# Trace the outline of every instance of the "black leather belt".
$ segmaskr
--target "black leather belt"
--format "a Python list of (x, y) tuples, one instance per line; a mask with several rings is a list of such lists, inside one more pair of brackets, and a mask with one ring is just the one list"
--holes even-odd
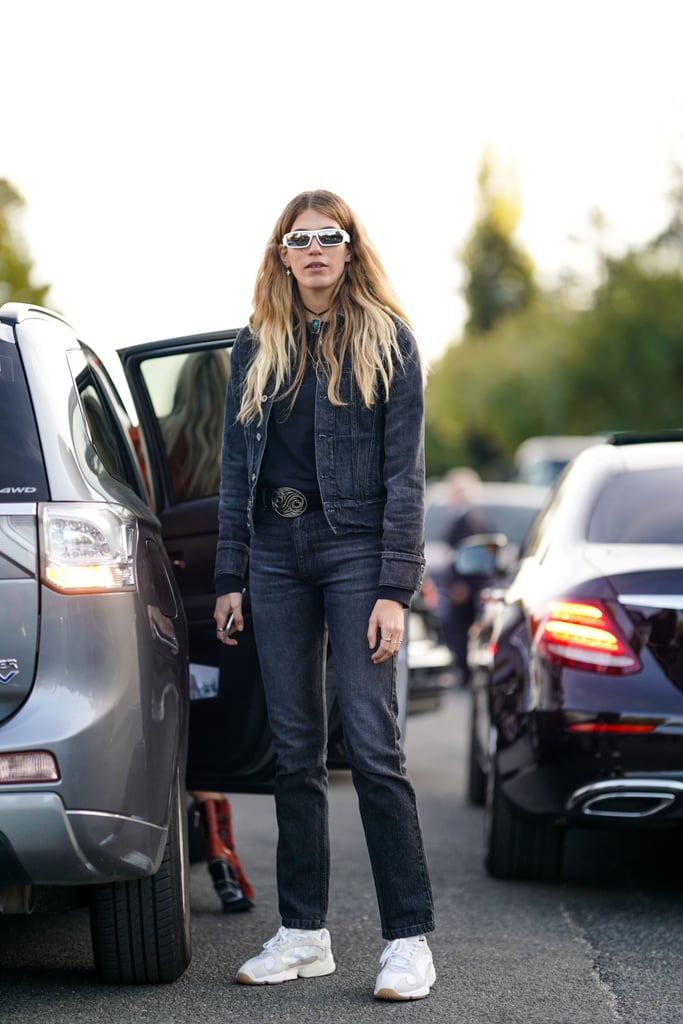
[(308, 511), (321, 510), (323, 506), (320, 492), (304, 492), (292, 487), (279, 487), (277, 488), (263, 488), (258, 493), (258, 502), (261, 508), (272, 510), (284, 518), (296, 518)]

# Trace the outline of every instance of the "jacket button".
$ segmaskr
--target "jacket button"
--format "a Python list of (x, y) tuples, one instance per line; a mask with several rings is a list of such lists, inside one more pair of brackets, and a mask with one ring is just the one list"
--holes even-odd
[(266, 402), (268, 398), (267, 394), (263, 394), (261, 397), (262, 404)]
[(256, 440), (259, 441), (260, 441), (262, 436), (261, 433), (257, 433), (256, 436)]

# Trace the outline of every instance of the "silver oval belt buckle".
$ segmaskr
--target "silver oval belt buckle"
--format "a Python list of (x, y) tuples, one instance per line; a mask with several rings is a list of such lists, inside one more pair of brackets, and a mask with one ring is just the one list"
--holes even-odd
[(301, 516), (307, 510), (307, 500), (304, 494), (295, 488), (287, 487), (282, 487), (273, 489), (271, 502), (273, 510), (283, 517), (288, 518), (293, 518)]

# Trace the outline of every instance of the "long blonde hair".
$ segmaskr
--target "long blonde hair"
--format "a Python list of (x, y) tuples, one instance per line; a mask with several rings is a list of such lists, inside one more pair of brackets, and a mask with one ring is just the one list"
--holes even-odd
[(171, 412), (160, 424), (172, 473), (176, 497), (188, 500), (218, 493), (220, 478), (220, 443), (225, 395), (230, 368), (229, 354), (224, 348), (188, 354), (177, 378)]
[(327, 330), (320, 336), (319, 357), (328, 379), (327, 395), (331, 403), (341, 406), (340, 386), (342, 366), (347, 352), (351, 355), (354, 379), (366, 407), (372, 406), (379, 396), (386, 402), (395, 366), (402, 363), (395, 318), (407, 324), (407, 319), (385, 271), (378, 253), (356, 215), (339, 196), (324, 190), (303, 192), (290, 201), (275, 224), (257, 275), (249, 327), (256, 341), (255, 354), (248, 369), (238, 419), (243, 423), (263, 418), (262, 396), (271, 377), (278, 395), (286, 384), (285, 394), (291, 394), (293, 401), (303, 379), (307, 357), (305, 310), (294, 277), (289, 275), (280, 258), (282, 238), (303, 211), (313, 208), (349, 232), (351, 257), (332, 297)]

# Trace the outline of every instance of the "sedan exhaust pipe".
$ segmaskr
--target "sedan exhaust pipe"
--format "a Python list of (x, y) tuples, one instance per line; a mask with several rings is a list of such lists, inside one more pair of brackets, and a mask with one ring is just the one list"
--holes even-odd
[(579, 788), (567, 800), (567, 810), (588, 817), (597, 817), (609, 819), (641, 819), (664, 815), (678, 804), (683, 808), (683, 782), (668, 780), (660, 780), (630, 778), (604, 780)]

